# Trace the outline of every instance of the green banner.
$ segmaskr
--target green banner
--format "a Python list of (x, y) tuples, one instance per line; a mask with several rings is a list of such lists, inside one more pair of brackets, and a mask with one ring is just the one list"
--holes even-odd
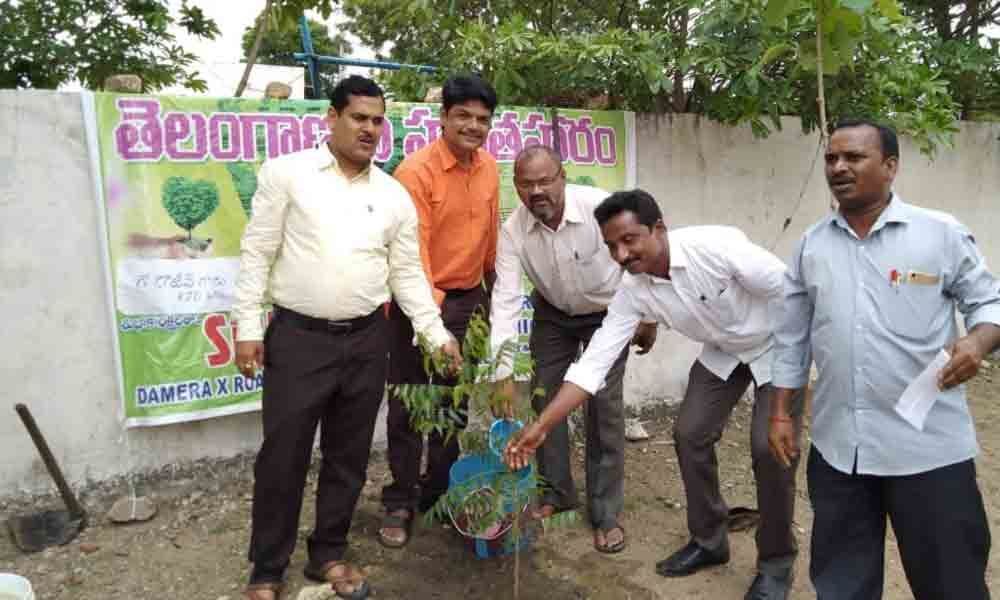
[[(145, 96), (98, 93), (93, 95), (102, 196), (106, 217), (110, 276), (127, 426), (158, 425), (259, 409), (261, 377), (245, 378), (234, 367), (233, 325), (229, 316), (239, 264), (239, 240), (249, 218), (258, 169), (263, 160), (320, 144), (327, 134), (325, 101), (283, 101)], [(512, 161), (521, 148), (535, 144), (553, 145), (557, 136), (570, 182), (617, 190), (634, 184), (634, 130), (631, 113), (560, 110), (555, 128), (551, 109), (498, 107), (486, 147), (497, 158), (501, 174), (501, 212), (505, 218), (519, 202), (512, 184)], [(394, 103), (389, 105), (386, 124), (376, 154), (376, 163), (390, 174), (404, 157), (433, 141), (439, 134), (438, 105)], [(525, 350), (531, 315), (527, 311), (519, 328)]]

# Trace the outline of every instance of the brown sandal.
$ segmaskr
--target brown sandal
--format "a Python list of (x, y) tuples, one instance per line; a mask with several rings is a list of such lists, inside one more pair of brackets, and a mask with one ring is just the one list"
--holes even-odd
[[(613, 554), (621, 552), (627, 546), (626, 533), (624, 527), (617, 523), (608, 529), (599, 529), (595, 531), (594, 538), (594, 548), (599, 552), (607, 554)], [(607, 534), (616, 529), (622, 531), (622, 539), (615, 543), (607, 543)], [(605, 544), (602, 545), (597, 543), (597, 533), (598, 531), (605, 536)]]
[[(363, 572), (358, 568), (344, 561), (329, 561), (316, 568), (310, 563), (304, 570), (304, 574), (308, 579), (318, 582), (323, 582), (331, 584), (332, 588), (339, 597), (348, 600), (363, 600), (369, 596), (370, 588)], [(344, 574), (339, 576), (332, 575), (331, 572), (338, 566), (344, 566)], [(343, 592), (337, 587), (344, 584), (350, 585), (354, 588), (352, 592)]]
[[(406, 509), (402, 509), (398, 511), (387, 512), (384, 516), (377, 534), (378, 540), (384, 547), (391, 548), (402, 548), (409, 542), (411, 535), (414, 516), (412, 511)], [(386, 536), (382, 531), (387, 528), (401, 529), (404, 534), (401, 540), (392, 539)], [(406, 516), (400, 514), (405, 510)]]
[(248, 584), (244, 590), (244, 600), (269, 600), (261, 595), (262, 592), (270, 592), (273, 596), (273, 600), (281, 600), (285, 590), (285, 584), (281, 582), (263, 582)]

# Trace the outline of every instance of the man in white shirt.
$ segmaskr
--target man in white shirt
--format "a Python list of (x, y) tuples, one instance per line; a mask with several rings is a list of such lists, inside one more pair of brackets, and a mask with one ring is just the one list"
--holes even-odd
[[(546, 146), (530, 146), (519, 154), (514, 163), (514, 186), (522, 202), (502, 226), (497, 255), (497, 277), (491, 300), (491, 343), (496, 356), (504, 345), (517, 340), (517, 324), (522, 308), (522, 276), (526, 274), (534, 289), (531, 297), (534, 313), (529, 344), (535, 367), (531, 390), (542, 386), (546, 395), (532, 398), (533, 408), (540, 413), (551, 400), (570, 365), (600, 326), (623, 273), (606, 249), (593, 210), (610, 194), (598, 188), (567, 184), (559, 153)], [(587, 508), (594, 528), (594, 549), (613, 554), (625, 548), (625, 533), (617, 521), (623, 506), (624, 461), (624, 416), (622, 379), (629, 349), (623, 348), (614, 360), (603, 387), (585, 407)], [(548, 484), (537, 514), (544, 518), (577, 505), (577, 495), (571, 471), (568, 426), (563, 420), (550, 431), (545, 443), (538, 450), (539, 471)], [(636, 341), (642, 345), (641, 353), (645, 353), (655, 340), (656, 322), (642, 326)], [(514, 387), (508, 364), (499, 366), (497, 375), (506, 396), (513, 397)]]
[[(787, 599), (797, 547), (791, 528), (794, 506), (794, 468), (785, 470), (769, 453), (768, 439), (771, 349), (773, 342), (770, 303), (780, 300), (785, 266), (775, 255), (752, 243), (739, 229), (717, 226), (687, 227), (667, 232), (659, 207), (648, 193), (638, 190), (614, 193), (596, 209), (595, 214), (612, 257), (628, 271), (610, 305), (607, 316), (580, 360), (568, 369), (564, 383), (552, 403), (506, 450), (505, 459), (515, 469), (524, 465), (555, 424), (599, 389), (616, 357), (628, 343), (636, 325), (645, 315), (705, 346), (691, 369), (687, 390), (678, 411), (674, 433), (675, 447), (685, 487), (690, 543), (656, 565), (657, 573), (670, 577), (687, 575), (709, 566), (728, 562), (727, 507), (720, 493), (715, 446), (736, 403), (751, 383), (755, 386), (751, 447), (761, 518), (757, 532), (758, 573), (745, 597), (754, 600)], [(799, 427), (801, 415), (800, 394), (789, 417)]]
[[(371, 590), (360, 569), (343, 561), (353, 511), (364, 483), (372, 436), (385, 385), (387, 336), (383, 307), (391, 292), (417, 328), (456, 363), (461, 360), (457, 344), (444, 327), (420, 262), (416, 212), (403, 186), (370, 163), (383, 126), (385, 106), (382, 90), (370, 79), (354, 76), (341, 81), (333, 91), (327, 121), (332, 135), (324, 145), (267, 161), (260, 169), (251, 218), (242, 238), (240, 270), (233, 313), (237, 326), (236, 363), (246, 378), (263, 368), (263, 442), (256, 461), (249, 559), (254, 565), (244, 597), (250, 600), (273, 600), (281, 595), (286, 569), (295, 546), (305, 482), (317, 425), (322, 422), (320, 444), (323, 457), (316, 498), (316, 526), (308, 540), (309, 561), (304, 574), (312, 579), (331, 583), (340, 597), (362, 600)], [(264, 301), (273, 303), (274, 315), (264, 332)]]

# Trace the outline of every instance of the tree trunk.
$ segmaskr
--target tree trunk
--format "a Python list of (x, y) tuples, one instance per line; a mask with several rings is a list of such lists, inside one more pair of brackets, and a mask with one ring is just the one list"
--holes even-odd
[[(674, 72), (673, 79), (672, 100), (671, 102), (673, 113), (683, 113), (687, 104), (687, 100), (684, 88), (684, 81), (685, 73), (678, 68)], [(680, 56), (686, 51), (689, 15), (688, 9), (684, 8), (681, 12), (680, 17), (675, 21), (674, 32), (676, 43), (677, 55)]]
[(817, 27), (816, 34), (817, 74), (817, 106), (821, 140), (826, 138), (828, 134), (824, 82), (824, 69), (825, 63), (823, 49), (823, 30), (822, 23), (824, 16), (822, 8), (822, 0), (816, 2), (816, 22)]
[(272, 4), (272, 0), (267, 0), (264, 8), (258, 17), (255, 26), (255, 34), (254, 41), (247, 58), (247, 64), (240, 81), (234, 94), (234, 97), (240, 97), (247, 86), (249, 77), (253, 66), (255, 64), (258, 52), (267, 26), (267, 22), (270, 12)]
[(978, 42), (979, 36), (980, 14), (980, 0), (969, 0), (966, 11), (969, 19), (970, 26), (967, 39), (974, 42)]
[[(828, 136), (828, 128), (826, 108), (824, 81), (823, 29), (822, 25), (824, 17), (823, 10), (823, 0), (816, 0), (816, 23), (817, 83), (817, 105), (820, 128), (820, 145), (824, 144)], [(829, 192), (829, 209), (834, 212), (838, 210), (839, 205), (833, 194)]]
[[(959, 75), (957, 82), (959, 86), (958, 92), (960, 108), (959, 120), (970, 120), (974, 109), (976, 93), (976, 77), (970, 73), (966, 72)], [(980, 16), (979, 12), (980, 4), (979, 0), (969, 0), (966, 4), (966, 11), (961, 20), (969, 24), (965, 38), (971, 44), (977, 44), (979, 39), (979, 22)]]
[(939, 2), (931, 7), (932, 15), (932, 20), (939, 36), (943, 41), (951, 40), (952, 36), (950, 11), (951, 7), (951, 2)]

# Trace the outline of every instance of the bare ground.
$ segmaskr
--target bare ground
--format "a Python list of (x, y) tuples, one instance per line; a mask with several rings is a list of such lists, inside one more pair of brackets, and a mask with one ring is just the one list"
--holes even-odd
[[(246, 457), (167, 470), (140, 483), (140, 491), (156, 499), (160, 513), (150, 522), (123, 526), (110, 524), (103, 515), (116, 494), (125, 493), (124, 485), (98, 487), (83, 496), (93, 523), (76, 541), (32, 555), (23, 555), (0, 533), (0, 572), (15, 572), (30, 579), (40, 600), (184, 599), (237, 600), (249, 570), (245, 558), (248, 539), (252, 457)], [(683, 491), (670, 435), (672, 420), (669, 415), (646, 421), (653, 438), (628, 446), (625, 518), (629, 547), (622, 553), (611, 557), (595, 552), (585, 518), (567, 528), (548, 532), (520, 559), (520, 597), (526, 600), (597, 599), (624, 600), (667, 598), (741, 599), (754, 574), (755, 551), (752, 531), (731, 534), (732, 558), (730, 564), (680, 579), (665, 579), (655, 574), (653, 564), (687, 542)], [(477, 559), (453, 530), (442, 526), (419, 526), (410, 544), (403, 550), (385, 550), (373, 539), (379, 517), (378, 493), (388, 474), (383, 455), (375, 454), (353, 526), (349, 558), (367, 567), (377, 599), (513, 598), (514, 558)], [(977, 461), (980, 483), (993, 531), (1000, 525), (1000, 365), (986, 369), (970, 386), (970, 402), (976, 419), (982, 451)], [(724, 492), (731, 506), (755, 506), (748, 447), (749, 406), (741, 402), (718, 450)], [(800, 468), (796, 525), (800, 547), (793, 598), (815, 597), (808, 579), (807, 560), (812, 516), (804, 490), (804, 468)], [(299, 542), (289, 573), (292, 599), (333, 598), (324, 588), (306, 582), (300, 573), (305, 563), (305, 539), (314, 515), (312, 499), (306, 497)], [(911, 598), (893, 540), (889, 541), (885, 598), (892, 600)], [(56, 498), (31, 502), (10, 499), (0, 504), (0, 518), (58, 505)], [(999, 578), (995, 543), (988, 577), (991, 589)], [(316, 470), (312, 471), (308, 490), (314, 490)]]

